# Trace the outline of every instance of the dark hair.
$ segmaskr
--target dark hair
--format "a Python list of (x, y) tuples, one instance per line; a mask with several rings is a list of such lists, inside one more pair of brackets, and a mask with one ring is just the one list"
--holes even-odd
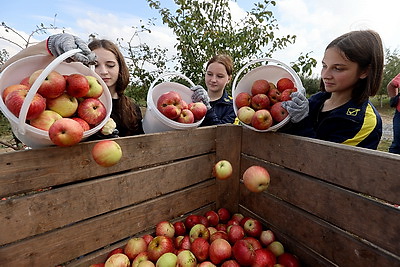
[(206, 66), (206, 70), (210, 64), (216, 62), (221, 64), (224, 65), (228, 75), (231, 76), (232, 76), (233, 70), (233, 63), (232, 59), (229, 55), (225, 54), (216, 54), (218, 55), (214, 55), (208, 62)]
[[(384, 59), (384, 53), (381, 38), (377, 32), (370, 30), (361, 30), (359, 31), (352, 31), (342, 35), (331, 42), (326, 48), (326, 50), (334, 47), (339, 49), (347, 59), (358, 64), (360, 70), (368, 73), (366, 78), (358, 80), (352, 92), (352, 97), (357, 103), (361, 103), (367, 100), (370, 96), (374, 96), (378, 91), (381, 85), (383, 75)], [(320, 86), (321, 91), (325, 91), (325, 86), (321, 77)]]
[(99, 48), (103, 48), (111, 52), (115, 55), (117, 62), (119, 66), (119, 72), (116, 84), (116, 92), (120, 100), (117, 102), (119, 106), (114, 109), (120, 112), (113, 112), (113, 115), (117, 117), (117, 125), (121, 123), (123, 128), (128, 129), (127, 135), (133, 134), (133, 132), (137, 131), (141, 121), (142, 117), (139, 107), (135, 107), (133, 100), (124, 94), (124, 93), (130, 81), (129, 80), (130, 75), (128, 67), (122, 54), (116, 44), (109, 40), (105, 39), (93, 39), (88, 45), (92, 51)]

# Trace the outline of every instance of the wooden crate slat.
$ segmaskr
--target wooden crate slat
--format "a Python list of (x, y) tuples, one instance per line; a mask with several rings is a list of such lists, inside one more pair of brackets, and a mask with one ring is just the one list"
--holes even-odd
[(0, 197), (26, 192), (41, 188), (45, 188), (123, 171), (174, 160), (198, 155), (215, 151), (215, 127), (202, 127), (202, 129), (182, 131), (172, 131), (165, 134), (152, 134), (121, 138), (115, 139), (121, 147), (123, 152), (123, 156), (120, 162), (112, 167), (104, 168), (96, 164), (92, 158), (91, 153), (91, 149), (97, 141), (85, 142), (68, 148), (54, 147), (24, 151), (5, 153), (0, 154)]
[(0, 245), (13, 242), (17, 240), (65, 226), (71, 223), (82, 220), (152, 198), (195, 184), (211, 177), (214, 154), (210, 154), (171, 163), (167, 165), (162, 165), (119, 175), (112, 176), (72, 185), (29, 196), (0, 202), (0, 231), (2, 235)]
[(189, 188), (166, 195), (141, 203), (137, 205), (119, 210), (68, 226), (64, 228), (57, 230), (12, 244), (0, 247), (0, 265), (7, 263), (10, 266), (51, 266), (72, 260), (80, 256), (98, 249), (110, 244), (134, 235), (145, 230), (154, 227), (160, 220), (169, 220), (179, 217), (184, 214), (189, 210), (193, 210), (209, 204), (216, 201), (215, 180), (212, 179)]
[[(400, 262), (400, 258), (382, 250), (378, 249), (374, 246), (360, 240), (355, 236), (336, 227), (314, 216), (267, 193), (259, 194), (250, 193), (242, 184), (241, 191), (241, 204), (263, 218), (267, 223), (279, 231), (289, 236), (298, 242), (304, 244), (325, 257), (339, 266), (399, 266)], [(308, 266), (308, 263), (304, 263)]]
[(320, 140), (307, 138), (279, 133), (261, 133), (252, 131), (248, 129), (243, 129), (244, 133), (242, 140), (242, 153), (251, 155), (283, 166), (342, 186), (361, 193), (379, 198), (393, 204), (400, 204), (400, 172), (393, 171), (395, 167), (400, 165), (400, 155), (328, 142)]

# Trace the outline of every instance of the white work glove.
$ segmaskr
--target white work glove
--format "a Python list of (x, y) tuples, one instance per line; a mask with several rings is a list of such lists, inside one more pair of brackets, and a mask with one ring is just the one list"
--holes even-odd
[(111, 118), (108, 119), (108, 120), (103, 127), (102, 126), (101, 133), (104, 135), (108, 135), (113, 134), (114, 130), (116, 129), (116, 125), (115, 121)]
[(291, 100), (286, 101), (282, 102), (282, 107), (286, 109), (288, 111), (290, 118), (291, 122), (296, 123), (300, 121), (306, 117), (308, 115), (309, 111), (309, 104), (308, 100), (302, 93), (298, 92), (293, 92), (291, 95)]
[(66, 61), (78, 61), (88, 65), (89, 64), (96, 64), (96, 55), (91, 51), (86, 43), (80, 38), (67, 33), (61, 33), (59, 34), (51, 35), (47, 40), (47, 47), (53, 56), (57, 57), (62, 54), (70, 50), (76, 49), (78, 48), (82, 50), (82, 52), (76, 54), (71, 57), (72, 58)]
[(207, 92), (202, 86), (198, 85), (197, 85), (190, 88), (193, 92), (192, 97), (191, 97), (193, 102), (203, 102), (206, 106), (208, 111), (210, 108), (211, 110), (210, 99)]

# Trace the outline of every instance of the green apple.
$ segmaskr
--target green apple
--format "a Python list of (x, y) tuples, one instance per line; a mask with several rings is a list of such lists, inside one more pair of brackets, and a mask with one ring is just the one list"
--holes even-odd
[(78, 107), (78, 103), (77, 98), (74, 97), (67, 94), (68, 93), (64, 93), (59, 96), (55, 98), (51, 99), (47, 99), (47, 108), (56, 112), (65, 118), (66, 117), (70, 117), (76, 113)]
[(168, 252), (160, 256), (156, 262), (156, 267), (176, 267), (178, 258), (175, 254), (171, 252)]
[(102, 95), (103, 91), (103, 89), (102, 85), (98, 82), (97, 78), (93, 76), (87, 75), (86, 77), (89, 83), (89, 90), (87, 94), (86, 93), (85, 98), (93, 97), (94, 98), (98, 98)]

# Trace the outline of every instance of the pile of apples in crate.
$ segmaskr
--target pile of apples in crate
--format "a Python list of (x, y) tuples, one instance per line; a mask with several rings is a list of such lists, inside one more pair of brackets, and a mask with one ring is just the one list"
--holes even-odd
[(237, 115), (238, 119), (243, 123), (251, 126), (259, 130), (266, 130), (272, 126), (277, 124), (284, 120), (288, 115), (288, 111), (281, 106), (283, 101), (287, 101), (291, 99), (290, 94), (298, 90), (291, 79), (287, 78), (282, 78), (275, 84), (264, 79), (255, 80), (252, 85), (250, 92), (240, 92), (235, 99), (235, 104), (238, 110)]
[[(28, 123), (32, 126), (48, 132), (51, 140), (54, 144), (61, 146), (69, 146), (77, 143), (81, 141), (84, 132), (96, 126), (105, 119), (107, 112), (106, 108), (100, 99), (104, 89), (94, 76), (85, 75), (77, 73), (67, 75), (63, 75), (53, 69), (45, 79), (38, 89), (28, 109), (26, 118)], [(14, 84), (9, 86), (3, 90), (2, 97), (5, 104), (9, 111), (17, 117), (19, 117), (21, 108), (28, 93), (31, 87), (43, 70), (39, 69), (23, 79), (19, 84)]]
[(157, 109), (166, 117), (177, 122), (182, 123), (190, 124), (201, 120), (205, 116), (207, 112), (207, 108), (203, 102), (196, 102), (186, 103), (178, 92), (174, 91), (171, 91), (161, 94), (157, 100)]
[(161, 221), (155, 226), (155, 235), (147, 234), (131, 238), (124, 247), (114, 249), (108, 255), (105, 263), (93, 264), (89, 267), (126, 267), (130, 266), (135, 267), (155, 266), (168, 267), (183, 266), (187, 267), (236, 266), (254, 266), (295, 267), (300, 266), (299, 260), (296, 255), (285, 251), (284, 245), (276, 239), (274, 232), (264, 227), (260, 221), (254, 218), (246, 216), (240, 213), (231, 213), (227, 208), (220, 208), (216, 211), (211, 210), (202, 215), (191, 214), (184, 219), (175, 222)]

